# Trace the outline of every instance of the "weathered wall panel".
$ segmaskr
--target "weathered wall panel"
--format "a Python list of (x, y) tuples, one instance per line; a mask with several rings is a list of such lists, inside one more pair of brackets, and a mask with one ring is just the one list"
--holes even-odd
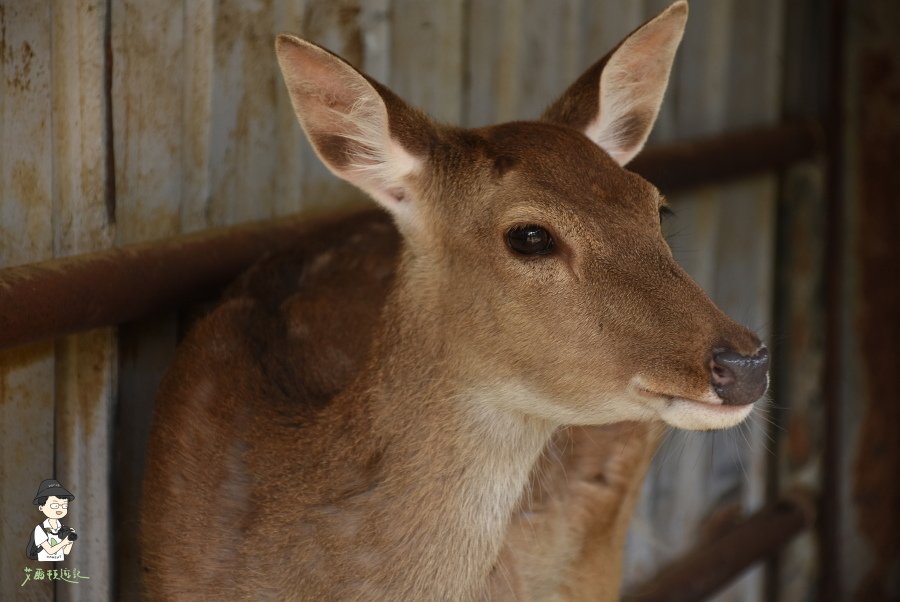
[(391, 69), (389, 85), (403, 98), (412, 104), (425, 109), (438, 120), (454, 124), (460, 124), (462, 113), (463, 59), (463, 0), (449, 0), (439, 3), (425, 3), (415, 0), (393, 0), (391, 16)]
[[(276, 153), (276, 122), (271, 118), (281, 84), (273, 54), (274, 25), (271, 4), (253, 3), (240, 0), (218, 1), (215, 7), (212, 46), (202, 50), (213, 57), (211, 89), (209, 164), (210, 194), (206, 211), (209, 225), (231, 224), (275, 215)], [(190, 43), (191, 36), (186, 36), (185, 43)]]
[(896, 369), (900, 363), (900, 320), (896, 317), (900, 301), (900, 279), (896, 278), (900, 257), (900, 205), (897, 201), (896, 165), (900, 141), (900, 4), (887, 0), (847, 4), (847, 24), (850, 31), (846, 51), (846, 156), (847, 177), (840, 223), (850, 223), (841, 253), (846, 277), (843, 293), (846, 303), (840, 310), (844, 381), (840, 393), (840, 540), (847, 545), (837, 551), (838, 569), (843, 577), (841, 598), (859, 601), (883, 601), (900, 599), (900, 395)]
[[(51, 24), (49, 3), (21, 0), (0, 5), (0, 192), (0, 266), (18, 265), (52, 257), (53, 253), (51, 99)], [(0, 352), (0, 509), (0, 599), (53, 600), (54, 584), (48, 581), (30, 581), (19, 587), (25, 580), (24, 568), (34, 569), (41, 565), (24, 556), (25, 545), (33, 529), (44, 517), (31, 502), (40, 481), (54, 476), (54, 358), (52, 341)]]
[(215, 32), (215, 0), (198, 0), (184, 4), (183, 68), (184, 78), (182, 145), (183, 186), (180, 207), (180, 230), (186, 233), (204, 229), (212, 222), (221, 224), (223, 220), (212, 219), (211, 163), (214, 159), (211, 144), (211, 130), (218, 125), (212, 120), (213, 100), (214, 55), (212, 51)]
[(113, 136), (115, 161), (117, 240), (119, 244), (140, 242), (164, 237), (178, 232), (180, 228), (180, 203), (183, 185), (182, 159), (184, 151), (182, 141), (184, 110), (184, 66), (183, 43), (184, 7), (180, 0), (166, 0), (161, 2), (124, 1), (113, 4), (111, 14), (111, 39), (113, 58), (112, 91)]
[[(52, 98), (54, 242), (56, 256), (84, 253), (109, 247), (114, 239), (113, 208), (109, 190), (105, 43), (106, 2), (95, 0), (87, 2), (55, 4), (52, 16)], [(67, 337), (56, 341), (55, 395), (55, 474), (77, 497), (70, 505), (66, 523), (78, 529), (79, 535), (68, 564), (90, 578), (74, 586), (64, 583), (57, 586), (57, 600), (87, 601), (111, 598), (112, 577), (112, 543), (110, 462), (112, 406), (115, 400), (116, 350), (116, 330), (107, 328)]]
[(0, 352), (0, 423), (3, 427), (3, 436), (0, 440), (0, 480), (4, 484), (0, 491), (0, 501), (4, 509), (0, 522), (0, 540), (3, 544), (0, 554), (0, 594), (5, 599), (18, 599), (30, 601), (53, 600), (53, 583), (26, 581), (25, 568), (32, 570), (40, 566), (37, 562), (27, 560), (24, 553), (25, 547), (32, 530), (44, 518), (31, 503), (40, 482), (54, 474), (53, 451), (54, 427), (53, 379), (54, 373), (53, 343), (40, 343)]
[(464, 125), (479, 126), (519, 119), (536, 119), (550, 103), (568, 87), (583, 69), (602, 56), (583, 58), (581, 51), (582, 0), (572, 0), (556, 3), (532, 2), (525, 0), (505, 0), (501, 2), (472, 2), (468, 5), (465, 38), (465, 52)]
[(56, 342), (55, 399), (56, 433), (55, 474), (76, 497), (69, 505), (69, 512), (64, 522), (77, 529), (79, 535), (67, 564), (89, 578), (76, 586), (63, 583), (57, 589), (57, 600), (90, 601), (112, 598), (113, 567), (114, 563), (113, 543), (111, 463), (111, 422), (116, 389), (116, 329), (99, 329), (88, 333), (66, 337)]

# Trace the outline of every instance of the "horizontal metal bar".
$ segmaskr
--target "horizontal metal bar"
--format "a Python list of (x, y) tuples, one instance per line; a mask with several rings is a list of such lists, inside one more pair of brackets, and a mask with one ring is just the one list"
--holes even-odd
[[(228, 282), (265, 253), (288, 247), (304, 228), (315, 228), (315, 221), (305, 216), (215, 230), (151, 243), (0, 270), (0, 349), (76, 331), (125, 322), (190, 300)], [(781, 168), (795, 161), (814, 156), (818, 150), (818, 130), (815, 124), (805, 122), (731, 133), (709, 139), (650, 148), (628, 166), (668, 192)]]
[(266, 253), (288, 248), (306, 231), (310, 231), (323, 220), (341, 219), (342, 212), (325, 218), (306, 215), (207, 231), (154, 242), (0, 270), (0, 348), (8, 347), (97, 327), (122, 323), (203, 297), (226, 284)]
[(721, 183), (730, 180), (783, 169), (795, 163), (824, 153), (825, 138), (819, 125), (816, 121), (799, 121), (778, 126), (757, 128), (730, 132), (715, 137), (648, 148), (628, 165), (628, 169), (640, 174), (666, 193), (678, 192), (698, 186)]
[(729, 583), (752, 565), (765, 559), (788, 543), (796, 536), (812, 527), (815, 519), (815, 501), (812, 495), (806, 492), (794, 492), (783, 499), (762, 509), (715, 540), (699, 547), (673, 562), (648, 582), (627, 592), (623, 599), (627, 602), (697, 602), (707, 598)]

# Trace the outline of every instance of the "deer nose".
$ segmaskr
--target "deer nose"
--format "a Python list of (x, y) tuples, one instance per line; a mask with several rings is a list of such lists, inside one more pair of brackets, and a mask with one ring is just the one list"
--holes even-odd
[(763, 347), (753, 356), (745, 356), (731, 349), (715, 350), (711, 364), (711, 382), (716, 393), (726, 405), (743, 405), (755, 402), (765, 393), (768, 383), (768, 365), (769, 361), (767, 348)]

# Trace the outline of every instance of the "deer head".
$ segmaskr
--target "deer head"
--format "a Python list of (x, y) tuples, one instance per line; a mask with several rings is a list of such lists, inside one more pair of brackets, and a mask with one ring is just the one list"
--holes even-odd
[(335, 174), (362, 189), (392, 215), (405, 243), (389, 330), (415, 341), (416, 353), (472, 387), (490, 388), (494, 403), (560, 424), (596, 424), (630, 420), (657, 420), (689, 430), (734, 426), (746, 417), (767, 386), (767, 354), (756, 336), (724, 315), (676, 263), (661, 231), (659, 214), (666, 201), (652, 184), (623, 168), (643, 147), (658, 112), (687, 15), (687, 3), (677, 2), (638, 29), (579, 78), (539, 119), (468, 130), (440, 125), (338, 57), (309, 42), (285, 35), (277, 39), (277, 55), (296, 114), (320, 158)]

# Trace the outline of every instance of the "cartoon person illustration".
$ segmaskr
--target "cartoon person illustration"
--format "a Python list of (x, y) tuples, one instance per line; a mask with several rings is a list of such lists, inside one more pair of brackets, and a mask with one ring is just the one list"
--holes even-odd
[(46, 479), (40, 484), (33, 502), (47, 518), (40, 524), (35, 527), (33, 535), (35, 545), (37, 549), (37, 561), (60, 561), (64, 560), (65, 555), (69, 554), (77, 537), (71, 527), (64, 526), (60, 521), (68, 513), (68, 503), (74, 500), (74, 495), (67, 490), (55, 479)]

